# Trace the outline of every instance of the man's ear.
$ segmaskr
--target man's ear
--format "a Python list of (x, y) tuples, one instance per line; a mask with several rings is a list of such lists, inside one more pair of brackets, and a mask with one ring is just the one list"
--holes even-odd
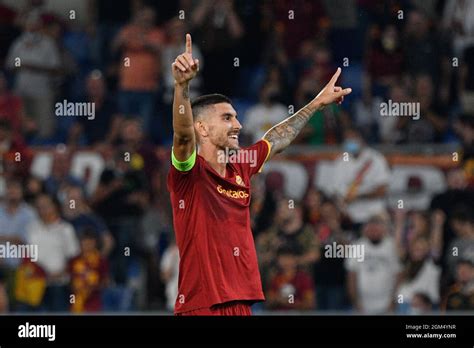
[(195, 130), (198, 136), (202, 138), (204, 138), (208, 136), (208, 132), (207, 125), (201, 120), (194, 122), (194, 124)]

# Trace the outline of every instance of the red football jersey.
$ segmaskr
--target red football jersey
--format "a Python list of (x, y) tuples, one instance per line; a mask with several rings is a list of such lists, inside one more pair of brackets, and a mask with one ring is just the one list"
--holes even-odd
[(260, 171), (270, 152), (270, 144), (263, 140), (247, 148), (242, 149), (247, 156), (240, 157), (251, 160), (227, 163), (225, 178), (220, 176), (201, 156), (197, 155), (194, 167), (189, 172), (181, 172), (172, 166), (168, 175), (168, 188), (170, 192), (173, 211), (175, 236), (180, 255), (178, 295), (175, 307), (175, 313), (180, 313), (231, 301), (239, 300), (260, 301), (264, 300), (254, 241), (250, 225), (250, 178)]

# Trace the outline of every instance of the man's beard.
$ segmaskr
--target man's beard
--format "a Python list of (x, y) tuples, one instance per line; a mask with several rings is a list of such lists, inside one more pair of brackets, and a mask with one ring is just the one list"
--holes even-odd
[(228, 135), (226, 135), (225, 138), (220, 139), (219, 143), (217, 146), (219, 150), (226, 151), (235, 151), (240, 150), (240, 146), (238, 143), (238, 138), (237, 140), (237, 144), (233, 141), (228, 138)]

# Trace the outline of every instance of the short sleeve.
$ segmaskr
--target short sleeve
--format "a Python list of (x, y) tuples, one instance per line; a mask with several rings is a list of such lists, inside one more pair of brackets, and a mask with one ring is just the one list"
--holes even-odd
[(268, 159), (271, 151), (271, 144), (267, 140), (263, 139), (253, 145), (249, 147), (245, 148), (240, 151), (246, 151), (248, 161), (243, 161), (242, 164), (243, 169), (248, 173), (249, 177), (253, 176), (254, 174), (262, 172), (265, 163)]
[[(167, 181), (167, 185), (168, 191), (178, 193), (188, 191), (192, 186), (194, 181), (197, 180), (196, 175), (198, 173), (201, 163), (202, 158), (194, 152), (195, 158), (191, 166), (190, 163), (184, 164), (187, 168), (181, 168), (186, 170), (180, 170), (176, 168), (176, 164), (179, 168), (180, 165), (176, 163), (173, 163), (173, 158), (169, 171)], [(189, 160), (185, 161), (186, 162), (190, 161)], [(173, 153), (171, 156), (173, 157)]]

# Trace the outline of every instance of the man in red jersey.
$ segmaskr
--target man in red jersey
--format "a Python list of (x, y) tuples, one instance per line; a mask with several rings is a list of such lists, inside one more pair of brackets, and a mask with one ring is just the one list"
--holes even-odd
[(175, 311), (176, 315), (251, 315), (250, 304), (264, 299), (254, 243), (250, 225), (250, 178), (260, 171), (267, 160), (284, 149), (292, 142), (315, 112), (334, 102), (340, 103), (352, 90), (334, 86), (341, 71), (339, 68), (328, 84), (310, 103), (293, 115), (271, 128), (260, 141), (247, 148), (239, 148), (238, 136), (242, 127), (237, 118), (237, 114), (228, 98), (218, 93), (199, 97), (191, 103), (189, 97), (189, 84), (199, 70), (199, 61), (193, 58), (191, 36), (186, 34), (186, 51), (177, 57), (171, 66), (175, 82), (173, 109), (173, 124), (174, 134), (171, 158), (172, 162), (167, 185), (171, 195), (176, 239), (180, 255), (178, 296), (176, 300)]

